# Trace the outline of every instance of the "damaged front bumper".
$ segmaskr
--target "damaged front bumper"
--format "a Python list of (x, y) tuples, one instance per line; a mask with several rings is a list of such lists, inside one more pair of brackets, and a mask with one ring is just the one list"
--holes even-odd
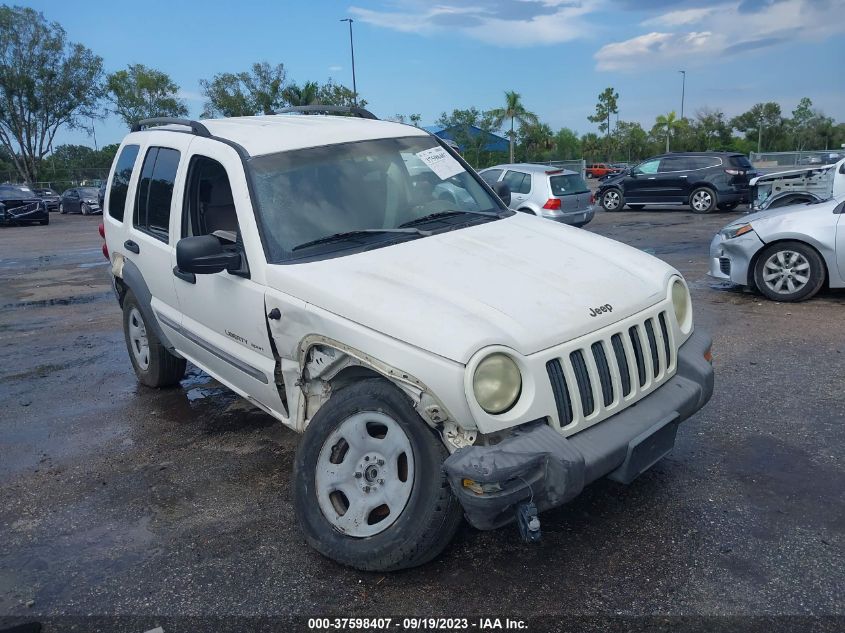
[(703, 332), (697, 332), (679, 349), (677, 373), (656, 391), (612, 417), (569, 437), (565, 437), (542, 421), (520, 427), (500, 443), (490, 446), (473, 446), (460, 449), (445, 460), (444, 465), (451, 487), (462, 504), (468, 521), (477, 529), (493, 529), (515, 520), (518, 505), (531, 501), (541, 511), (563, 504), (577, 496), (586, 485), (604, 476), (627, 484), (666, 455), (673, 446), (678, 425), (702, 407), (712, 396), (714, 380), (712, 367), (707, 358), (712, 340)]

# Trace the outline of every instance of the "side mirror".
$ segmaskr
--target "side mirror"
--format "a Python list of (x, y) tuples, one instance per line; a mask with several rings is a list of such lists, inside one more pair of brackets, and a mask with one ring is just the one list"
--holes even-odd
[(500, 199), (504, 202), (506, 206), (509, 206), (511, 202), (511, 192), (508, 185), (503, 182), (497, 182), (493, 184), (493, 189)]
[(230, 272), (238, 271), (243, 263), (241, 254), (230, 249), (225, 249), (218, 239), (211, 235), (185, 237), (177, 243), (176, 250), (177, 267), (182, 273), (211, 274), (226, 270)]

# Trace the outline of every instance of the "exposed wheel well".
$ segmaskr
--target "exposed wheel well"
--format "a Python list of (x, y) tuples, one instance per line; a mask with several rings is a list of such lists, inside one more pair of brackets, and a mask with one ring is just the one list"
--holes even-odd
[(748, 281), (748, 287), (759, 291), (756, 285), (755, 278), (755, 270), (760, 256), (764, 250), (773, 245), (789, 242), (798, 243), (811, 249), (818, 255), (821, 261), (825, 276), (824, 287), (828, 287), (829, 281), (829, 272), (827, 262), (824, 257), (815, 246), (804, 241), (796, 239), (787, 239), (785, 238), (766, 243), (764, 247), (760, 249), (755, 253), (750, 262), (747, 273)]
[(527, 207), (520, 207), (519, 209), (518, 207), (518, 212), (525, 213), (533, 215), (536, 215), (535, 211)]

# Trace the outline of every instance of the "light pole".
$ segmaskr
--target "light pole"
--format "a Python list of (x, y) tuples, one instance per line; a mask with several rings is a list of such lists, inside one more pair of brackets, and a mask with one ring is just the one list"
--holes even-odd
[(349, 22), (349, 28), (350, 46), (352, 67), (353, 87), (353, 98), (355, 106), (357, 106), (357, 90), (355, 70), (355, 66), (354, 49), (352, 28), (352, 24), (354, 20), (350, 18), (340, 19), (341, 22)]
[(758, 148), (757, 150), (758, 156), (761, 152), (762, 133), (763, 125), (764, 121), (762, 115), (759, 120), (758, 127)]
[(684, 70), (677, 71), (682, 74), (682, 94), (681, 109), (681, 113), (680, 118), (683, 119), (684, 117), (684, 111), (685, 91), (685, 87), (686, 71)]

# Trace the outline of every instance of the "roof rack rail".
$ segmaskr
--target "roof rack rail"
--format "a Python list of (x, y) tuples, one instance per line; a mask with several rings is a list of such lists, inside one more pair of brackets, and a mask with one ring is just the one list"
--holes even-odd
[(276, 115), (289, 113), (316, 114), (322, 113), (327, 114), (333, 113), (352, 114), (360, 118), (375, 120), (379, 120), (377, 116), (363, 108), (355, 106), (319, 105), (307, 105), (303, 106), (295, 106), (287, 107), (275, 112)]
[(154, 118), (144, 119), (134, 124), (131, 128), (131, 132), (137, 132), (143, 129), (155, 126), (172, 125), (182, 125), (190, 128), (193, 134), (203, 137), (210, 137), (212, 136), (206, 126), (199, 122), (194, 120), (180, 118), (166, 117), (156, 117)]

